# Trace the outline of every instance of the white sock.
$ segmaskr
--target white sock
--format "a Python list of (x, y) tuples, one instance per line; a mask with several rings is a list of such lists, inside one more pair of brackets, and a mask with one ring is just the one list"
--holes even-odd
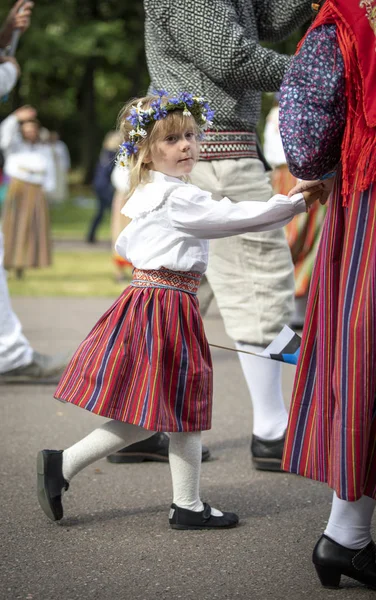
[(119, 421), (111, 420), (106, 423), (92, 432), (84, 438), (63, 452), (63, 476), (69, 482), (76, 474), (87, 466), (100, 459), (124, 447), (148, 438), (155, 433), (141, 427)]
[(324, 533), (333, 540), (341, 545), (351, 549), (360, 549), (366, 546), (371, 540), (371, 523), (376, 501), (367, 496), (363, 496), (358, 500), (354, 502), (349, 502), (338, 498), (334, 492), (332, 507), (330, 517), (326, 529)]
[[(282, 390), (282, 366), (279, 362), (245, 354), (238, 353), (239, 358), (251, 397), (253, 408), (253, 434), (261, 438), (268, 440), (278, 439), (283, 435), (287, 426), (288, 415), (284, 402)], [(235, 345), (238, 350), (260, 353), (263, 347), (236, 341)]]
[[(197, 512), (203, 511), (204, 507), (200, 497), (199, 488), (202, 453), (201, 432), (187, 432), (183, 433), (170, 433), (169, 459), (173, 489), (173, 503), (182, 508)], [(213, 507), (210, 512), (214, 516), (221, 516), (224, 514)]]

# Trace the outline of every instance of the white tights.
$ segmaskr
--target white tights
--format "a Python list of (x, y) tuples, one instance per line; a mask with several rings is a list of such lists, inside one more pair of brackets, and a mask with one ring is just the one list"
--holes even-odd
[[(63, 476), (69, 482), (80, 471), (92, 463), (113, 453), (124, 447), (146, 439), (155, 433), (137, 426), (112, 419), (63, 452)], [(201, 432), (189, 432), (187, 433), (170, 433), (170, 441), (169, 458), (173, 489), (173, 501), (177, 506), (198, 512), (204, 509), (200, 498), (199, 489), (202, 450), (201, 443)], [(213, 508), (211, 513), (217, 516), (223, 514)]]
[(360, 549), (366, 546), (371, 540), (371, 523), (376, 501), (367, 496), (363, 496), (358, 500), (354, 502), (349, 502), (338, 498), (334, 492), (332, 507), (330, 517), (326, 529), (324, 533), (339, 544), (348, 548), (355, 549)]

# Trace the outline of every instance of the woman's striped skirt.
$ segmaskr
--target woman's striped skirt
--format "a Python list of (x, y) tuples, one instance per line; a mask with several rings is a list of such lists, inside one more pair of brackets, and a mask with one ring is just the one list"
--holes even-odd
[(354, 501), (364, 494), (376, 499), (376, 231), (376, 185), (361, 193), (355, 193), (347, 209), (342, 206), (340, 183), (337, 179), (324, 224), (311, 284), (301, 350), (295, 381), (282, 467), (286, 470), (329, 484), (343, 500)]
[(79, 347), (66, 369), (55, 393), (55, 398), (67, 401), (101, 416), (134, 424), (153, 431), (182, 432), (206, 430), (211, 428), (212, 402), (212, 366), (210, 352), (198, 306), (196, 294), (200, 280), (200, 274), (196, 272), (175, 272), (165, 269), (150, 271), (134, 269), (132, 282), (99, 321)]
[(51, 251), (50, 228), (48, 204), (43, 190), (41, 186), (15, 179), (11, 179), (3, 209), (4, 256), (4, 267), (8, 269), (12, 268), (21, 269), (31, 267), (48, 267), (51, 263)]

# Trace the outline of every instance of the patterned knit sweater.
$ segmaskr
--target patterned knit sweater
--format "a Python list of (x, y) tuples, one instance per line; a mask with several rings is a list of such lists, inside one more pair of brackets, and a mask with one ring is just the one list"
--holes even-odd
[(255, 128), (260, 115), (261, 101), (261, 91), (277, 91), (291, 59), (259, 45), (259, 41), (277, 41), (289, 36), (291, 32), (309, 19), (311, 15), (311, 0), (144, 0), (145, 16), (145, 37), (146, 55), (151, 81), (150, 88), (165, 89), (174, 94), (184, 90), (206, 97), (215, 111), (214, 132), (208, 133), (200, 155), (201, 159), (256, 157)]

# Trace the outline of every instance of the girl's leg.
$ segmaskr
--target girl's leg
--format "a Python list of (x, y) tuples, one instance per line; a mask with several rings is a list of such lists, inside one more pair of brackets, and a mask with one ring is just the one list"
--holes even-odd
[(134, 425), (117, 421), (109, 421), (66, 450), (41, 450), (37, 456), (37, 491), (39, 504), (47, 516), (52, 520), (60, 520), (63, 516), (62, 495), (64, 491), (68, 489), (70, 480), (80, 471), (90, 464), (127, 445), (141, 441), (154, 433)]
[(186, 433), (171, 433), (170, 438), (169, 458), (173, 488), (173, 502), (170, 514), (170, 523), (172, 527), (180, 529), (197, 529), (217, 527), (234, 527), (238, 522), (238, 516), (232, 513), (223, 513), (202, 503), (199, 492), (201, 461), (201, 432), (188, 432)]
[(154, 432), (135, 425), (113, 420), (106, 423), (69, 448), (63, 451), (63, 464), (62, 466), (64, 479), (69, 482), (80, 471), (92, 463), (124, 447), (143, 440), (151, 436)]
[(360, 549), (365, 547), (371, 540), (371, 522), (374, 510), (376, 505), (376, 501), (367, 496), (363, 496), (358, 500), (354, 502), (349, 502), (338, 498), (334, 491), (331, 514), (324, 534), (339, 544), (347, 548), (354, 549)]

